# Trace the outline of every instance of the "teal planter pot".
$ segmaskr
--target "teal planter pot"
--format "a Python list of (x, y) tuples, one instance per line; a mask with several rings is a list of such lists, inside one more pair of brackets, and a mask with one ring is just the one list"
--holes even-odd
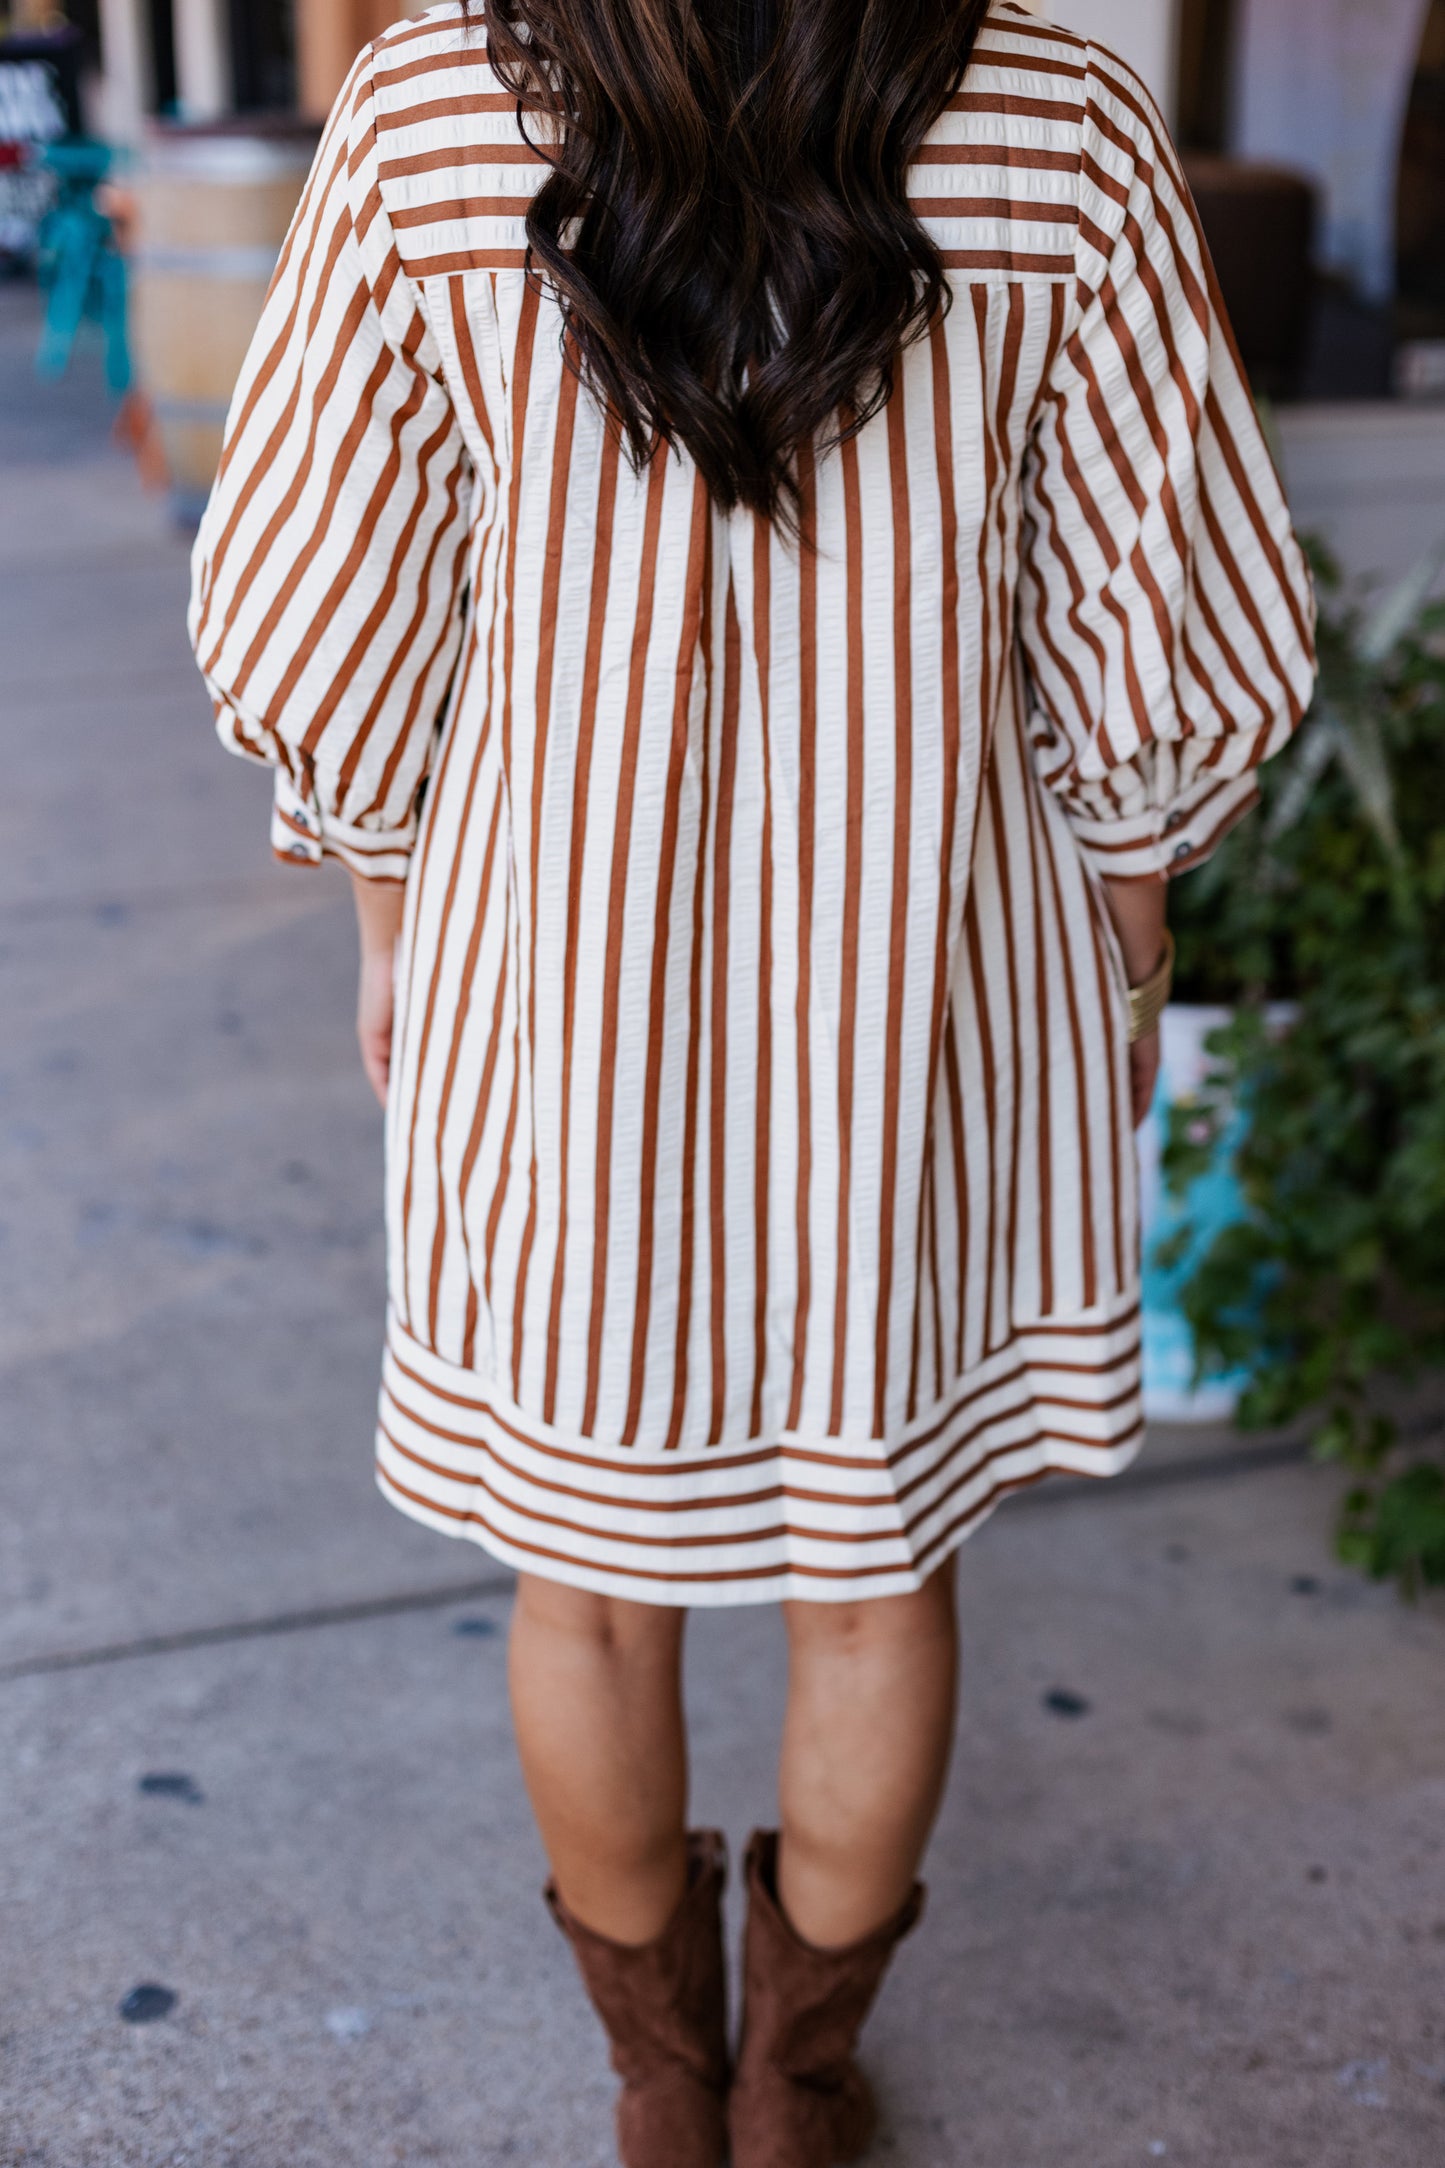
[[(1143, 1227), (1144, 1397), (1146, 1418), (1163, 1422), (1216, 1422), (1229, 1420), (1249, 1379), (1245, 1370), (1195, 1383), (1196, 1344), (1181, 1305), (1182, 1291), (1218, 1234), (1245, 1217), (1246, 1200), (1233, 1171), (1236, 1153), (1248, 1129), (1248, 1109), (1237, 1107), (1222, 1129), (1211, 1164), (1182, 1197), (1171, 1196), (1163, 1183), (1162, 1158), (1170, 1109), (1195, 1102), (1215, 1061), (1206, 1048), (1211, 1034), (1229, 1023), (1234, 1012), (1226, 1006), (1175, 1004), (1163, 1016), (1161, 1076), (1153, 1110), (1138, 1134)], [(1286, 1033), (1297, 1011), (1295, 1003), (1278, 1001), (1264, 1008), (1265, 1027), (1271, 1037)], [(1193, 1235), (1180, 1259), (1166, 1268), (1159, 1260), (1159, 1249), (1187, 1223)]]
[[(1210, 1034), (1230, 1021), (1228, 1007), (1171, 1005), (1163, 1017), (1161, 1076), (1153, 1110), (1139, 1133), (1144, 1273), (1144, 1406), (1148, 1420), (1167, 1422), (1219, 1422), (1231, 1418), (1246, 1380), (1243, 1373), (1194, 1384), (1195, 1341), (1179, 1301), (1182, 1289), (1217, 1234), (1243, 1217), (1244, 1199), (1231, 1167), (1244, 1123), (1238, 1112), (1221, 1137), (1213, 1163), (1181, 1199), (1168, 1194), (1163, 1180), (1162, 1157), (1170, 1107), (1185, 1105), (1197, 1095), (1212, 1063), (1205, 1046)], [(1166, 1268), (1158, 1262), (1158, 1248), (1188, 1220), (1195, 1236), (1182, 1260)]]

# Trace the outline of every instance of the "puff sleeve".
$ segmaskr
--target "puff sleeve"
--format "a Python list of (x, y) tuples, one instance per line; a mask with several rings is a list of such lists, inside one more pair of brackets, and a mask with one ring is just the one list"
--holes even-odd
[(1255, 768), (1283, 747), (1306, 713), (1314, 682), (1314, 601), (1309, 575), (1229, 328), (1194, 206), (1163, 125), (1142, 86), (1121, 63), (1091, 47), (1083, 128), (1076, 288), (1036, 417), (1024, 473), (1019, 629), (1028, 686), (1028, 729), (1040, 774), (1062, 800), (1082, 851), (1101, 874), (1130, 880), (1173, 875), (1198, 864), (1257, 797)]
[(368, 879), (404, 879), (417, 825), (417, 806), (463, 634), (464, 564), (471, 513), (472, 474), (422, 299), (403, 268), (378, 186), (369, 56), (363, 55), (335, 106), (286, 242), (229, 413), (221, 465), (194, 547), (189, 631), (226, 746), (276, 767), (273, 843), (279, 857), (307, 863), (334, 854)]

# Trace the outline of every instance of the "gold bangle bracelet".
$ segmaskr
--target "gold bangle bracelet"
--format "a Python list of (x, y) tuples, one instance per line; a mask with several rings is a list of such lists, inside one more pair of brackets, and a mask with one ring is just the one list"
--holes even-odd
[(1171, 995), (1176, 949), (1173, 934), (1166, 929), (1164, 937), (1165, 946), (1160, 963), (1148, 979), (1129, 989), (1129, 1042), (1133, 1044), (1151, 1036), (1157, 1028)]

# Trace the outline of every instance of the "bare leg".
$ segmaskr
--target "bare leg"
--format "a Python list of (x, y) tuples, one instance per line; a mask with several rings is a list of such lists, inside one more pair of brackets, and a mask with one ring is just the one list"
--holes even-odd
[(687, 1887), (686, 1820), (688, 1769), (681, 1685), (684, 1610), (603, 1597), (526, 1574), (520, 1580), (510, 1641), (509, 1666), (515, 1730), (527, 1788), (562, 1899), (582, 1924), (613, 1941), (641, 1946), (665, 1929)]
[(957, 1637), (952, 1559), (917, 1594), (845, 1604), (791, 1603), (785, 1606), (790, 1646), (790, 1686), (780, 1768), (781, 1830), (778, 1877), (781, 1906), (799, 1936), (820, 1948), (845, 1948), (893, 1917), (908, 1897), (943, 1796), (954, 1733), (957, 1678)]

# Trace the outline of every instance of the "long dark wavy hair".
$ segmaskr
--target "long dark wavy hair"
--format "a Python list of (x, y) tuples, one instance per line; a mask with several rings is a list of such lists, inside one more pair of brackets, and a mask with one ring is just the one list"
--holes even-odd
[(685, 446), (720, 506), (746, 505), (797, 531), (796, 450), (840, 416), (829, 443), (857, 432), (890, 398), (898, 355), (950, 302), (940, 255), (907, 204), (906, 172), (925, 134), (963, 78), (990, 0), (472, 0), (497, 78), (518, 98), (519, 124), (553, 168), (528, 211), (529, 268), (547, 274), (561, 299), (568, 361), (620, 424), (630, 459), (640, 469), (663, 443)]

